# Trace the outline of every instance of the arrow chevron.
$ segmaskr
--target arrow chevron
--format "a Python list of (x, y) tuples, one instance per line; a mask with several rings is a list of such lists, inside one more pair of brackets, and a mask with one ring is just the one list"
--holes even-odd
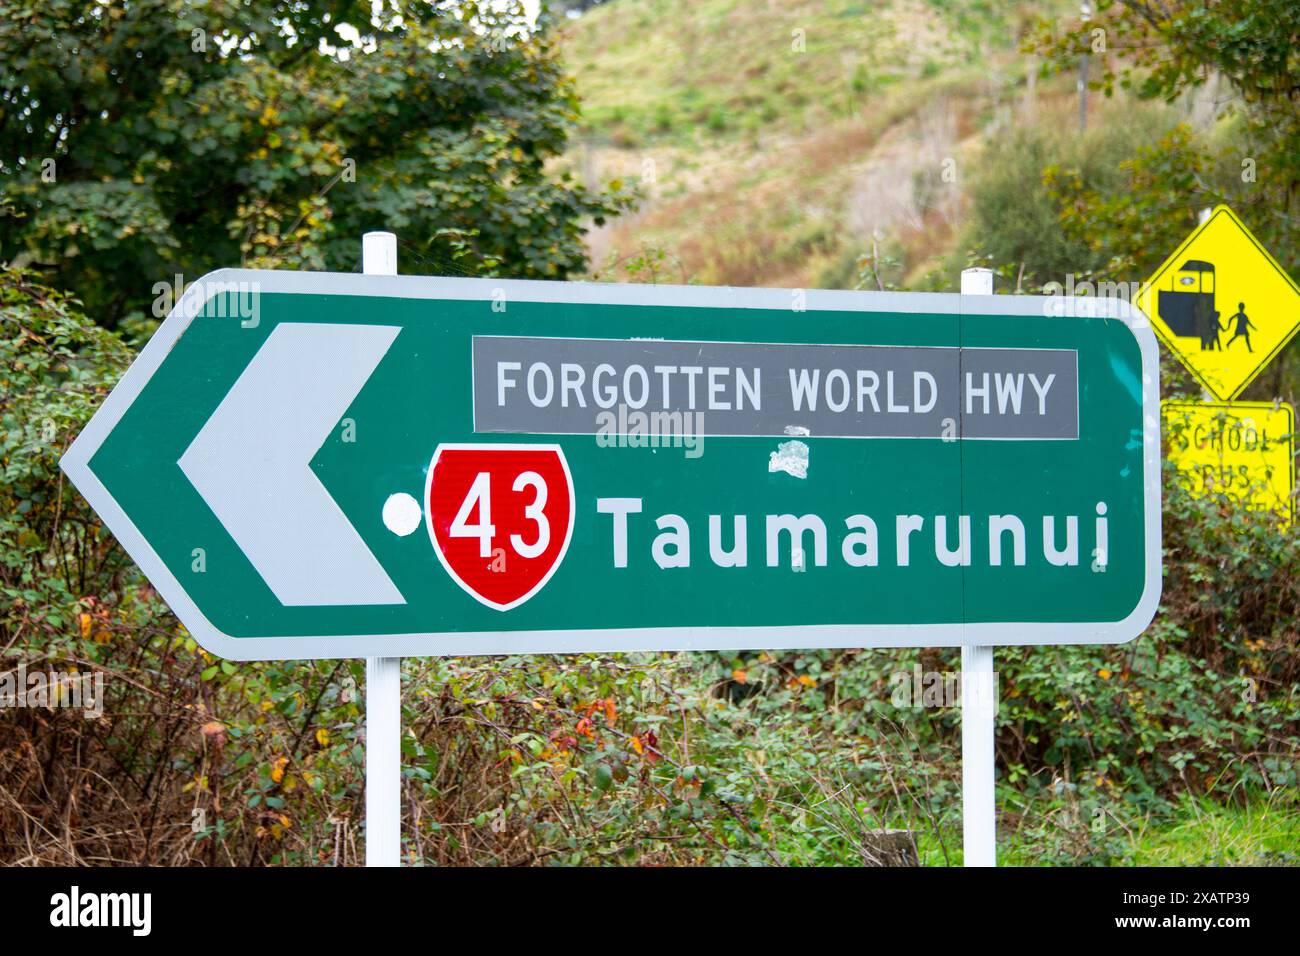
[(310, 461), (375, 370), (401, 329), (392, 326), (284, 323), (275, 328), (179, 460), (182, 471), (282, 604), (301, 606), (405, 604), (402, 595), (310, 467)]

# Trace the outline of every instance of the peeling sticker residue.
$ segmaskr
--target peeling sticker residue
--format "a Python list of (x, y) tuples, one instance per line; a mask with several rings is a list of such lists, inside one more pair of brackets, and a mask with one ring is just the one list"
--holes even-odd
[(805, 443), (795, 440), (779, 443), (777, 451), (772, 452), (769, 459), (768, 468), (769, 473), (783, 472), (800, 479), (806, 478), (809, 462), (809, 448)]
[(811, 435), (810, 429), (804, 426), (794, 425), (786, 425), (783, 432), (788, 436), (795, 437), (806, 437)]

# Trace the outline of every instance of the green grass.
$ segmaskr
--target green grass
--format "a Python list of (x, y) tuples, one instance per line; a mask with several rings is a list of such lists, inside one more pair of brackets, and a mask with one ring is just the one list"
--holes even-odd
[(773, 4), (748, 0), (617, 0), (593, 9), (566, 29), (563, 49), (567, 65), (577, 81), (587, 129), (626, 144), (690, 143), (751, 134), (765, 127), (788, 131), (871, 108), (873, 96), (891, 85), (939, 75), (946, 69), (973, 65), (991, 49), (1012, 50), (1015, 38), (1006, 16), (1015, 7), (968, 0), (863, 3), (846, 0), (786, 0)]
[(1243, 807), (1224, 807), (1207, 800), (1184, 800), (1179, 809), (1180, 820), (1144, 829), (1135, 834), (1125, 863), (1140, 866), (1205, 866), (1300, 865), (1300, 802), (1293, 793), (1286, 796), (1254, 797)]
[[(1300, 799), (1292, 792), (1277, 791), (1272, 795), (1253, 793), (1243, 805), (1224, 805), (1207, 798), (1183, 798), (1168, 818), (1155, 822), (1127, 819), (1121, 827), (1108, 819), (1109, 834), (1089, 833), (1086, 825), (1070, 819), (1066, 806), (1058, 803), (1037, 807), (1037, 816), (1024, 832), (1007, 832), (1005, 822), (999, 831), (998, 862), (1002, 866), (1087, 865), (1130, 866), (1300, 866)], [(921, 866), (962, 866), (963, 856), (959, 807), (943, 820), (942, 836), (927, 832), (916, 835)]]

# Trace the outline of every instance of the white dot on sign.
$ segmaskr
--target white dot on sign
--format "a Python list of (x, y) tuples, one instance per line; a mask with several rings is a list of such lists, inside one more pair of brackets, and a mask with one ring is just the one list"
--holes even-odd
[(414, 497), (406, 493), (396, 493), (389, 496), (383, 507), (382, 518), (384, 525), (397, 536), (407, 536), (419, 527), (422, 517), (421, 507)]

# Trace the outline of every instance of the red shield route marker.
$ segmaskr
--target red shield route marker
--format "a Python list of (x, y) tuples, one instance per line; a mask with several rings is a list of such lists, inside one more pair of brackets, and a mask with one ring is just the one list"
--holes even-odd
[(574, 517), (574, 493), (570, 469), (560, 446), (552, 444), (440, 444), (433, 454), (425, 495), (427, 523), (435, 552), (447, 572), (469, 594), (486, 606), (505, 611), (520, 605), (539, 592), (562, 561), (571, 539)]

